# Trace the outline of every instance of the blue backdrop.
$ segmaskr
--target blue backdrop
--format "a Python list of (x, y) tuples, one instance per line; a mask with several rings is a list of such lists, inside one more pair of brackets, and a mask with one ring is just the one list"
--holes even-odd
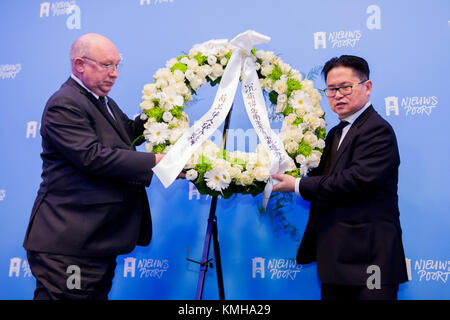
[[(257, 48), (273, 51), (285, 61), (314, 80), (316, 88), (324, 88), (323, 81), (316, 72), (330, 57), (353, 53), (366, 58), (371, 68), (374, 87), (371, 100), (376, 110), (390, 122), (396, 131), (402, 160), (399, 181), (399, 200), (404, 243), (411, 281), (400, 286), (399, 299), (450, 299), (450, 214), (450, 169), (450, 152), (447, 127), (450, 119), (448, 82), (450, 45), (450, 4), (448, 0), (393, 1), (381, 0), (301, 1), (121, 0), (24, 1), (1, 0), (0, 5), (0, 101), (1, 105), (0, 134), (0, 299), (32, 299), (34, 284), (22, 245), (33, 202), (40, 182), (41, 164), (40, 118), (46, 101), (70, 75), (69, 47), (82, 33), (97, 32), (109, 37), (118, 47), (124, 61), (119, 78), (110, 94), (130, 117), (138, 113), (143, 85), (152, 81), (152, 75), (170, 59), (188, 51), (195, 44), (212, 39), (231, 38), (249, 28), (272, 37), (271, 42)], [(226, 296), (230, 299), (320, 299), (320, 287), (315, 264), (296, 265), (294, 259), (306, 222), (309, 204), (294, 195), (278, 195), (270, 201), (268, 213), (260, 213), (261, 197), (239, 196), (229, 200), (219, 199), (217, 211)], [(117, 258), (118, 265), (110, 299), (194, 299), (200, 266), (186, 261), (187, 250), (191, 259), (201, 258), (211, 198), (201, 195), (186, 181), (177, 181), (166, 190), (155, 176), (148, 190), (154, 225), (154, 235), (151, 245)], [(238, 93), (233, 110), (229, 136), (246, 134), (250, 140), (254, 135)], [(216, 88), (203, 86), (195, 102), (185, 109), (192, 120), (198, 119), (211, 105)], [(215, 269), (209, 269), (206, 279), (204, 299), (218, 299)], [(326, 113), (328, 129), (338, 122), (324, 99), (321, 104)], [(240, 147), (234, 138), (227, 144), (230, 150)], [(279, 129), (282, 123), (274, 118), (272, 126)], [(277, 205), (284, 205), (283, 209), (273, 210)]]

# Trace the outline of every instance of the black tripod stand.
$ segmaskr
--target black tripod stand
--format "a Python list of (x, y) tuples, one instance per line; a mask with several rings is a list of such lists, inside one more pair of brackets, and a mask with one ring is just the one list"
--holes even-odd
[[(212, 199), (205, 238), (202, 258), (200, 262), (188, 258), (186, 259), (192, 262), (200, 263), (200, 271), (196, 294), (196, 300), (201, 300), (203, 292), (205, 277), (209, 266), (213, 266), (209, 258), (209, 254), (211, 242), (211, 236), (213, 241), (214, 257), (216, 264), (216, 269), (218, 285), (219, 295), (219, 300), (225, 300), (225, 296), (223, 280), (222, 268), (220, 250), (218, 236), (218, 229), (217, 224), (216, 209), (218, 197), (213, 195)], [(226, 144), (227, 130), (228, 130), (233, 104), (225, 120), (222, 139), (222, 149), (225, 150)]]

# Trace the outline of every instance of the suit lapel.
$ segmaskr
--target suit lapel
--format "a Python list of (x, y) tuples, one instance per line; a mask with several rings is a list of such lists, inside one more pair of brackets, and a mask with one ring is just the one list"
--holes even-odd
[(129, 132), (126, 129), (123, 122), (121, 119), (117, 104), (110, 98), (108, 98), (109, 104), (109, 106), (114, 115), (114, 116), (117, 121), (113, 120), (116, 125), (117, 126), (118, 126), (120, 132), (123, 138), (124, 138), (128, 145), (131, 145), (132, 141), (131, 141)]
[[(115, 121), (106, 109), (99, 100), (86, 90), (82, 87), (75, 81), (70, 77), (66, 83), (71, 86), (76, 88), (92, 102), (92, 103), (108, 121), (114, 129), (119, 135), (122, 139), (125, 142), (129, 145), (131, 145), (131, 141), (124, 127), (122, 122), (118, 116), (114, 109), (117, 107), (114, 103), (109, 103), (110, 108), (115, 116), (116, 120)], [(109, 101), (113, 101), (110, 98)]]
[(333, 171), (341, 157), (345, 152), (349, 146), (351, 141), (353, 141), (354, 138), (359, 129), (359, 128), (369, 117), (375, 111), (372, 105), (371, 105), (356, 119), (352, 125), (341, 143), (340, 147), (339, 148), (336, 153), (334, 161), (331, 166), (330, 172), (334, 172)]

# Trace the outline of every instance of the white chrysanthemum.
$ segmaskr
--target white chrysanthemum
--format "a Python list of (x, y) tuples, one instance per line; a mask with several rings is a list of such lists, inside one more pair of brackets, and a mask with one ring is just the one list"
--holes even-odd
[(312, 107), (311, 100), (309, 96), (304, 92), (300, 90), (297, 90), (293, 92), (289, 101), (290, 106), (295, 109), (303, 109), (307, 111), (309, 111)]
[(286, 81), (280, 79), (280, 80), (275, 81), (273, 89), (280, 95), (285, 94), (287, 90), (287, 85)]
[(216, 167), (209, 171), (206, 171), (204, 176), (207, 186), (211, 189), (220, 192), (228, 187), (231, 181), (231, 178), (229, 174), (226, 170), (221, 167)]
[(184, 100), (182, 96), (177, 94), (176, 94), (175, 90), (174, 92), (171, 92), (165, 95), (165, 100), (169, 106), (183, 106), (184, 104)]
[(196, 180), (198, 176), (198, 172), (196, 170), (192, 169), (191, 169), (186, 172), (186, 178), (191, 181), (192, 181)]
[(160, 123), (155, 123), (149, 126), (149, 127), (144, 133), (147, 139), (148, 140), (155, 144), (159, 144), (163, 143), (168, 139), (170, 131), (168, 128), (168, 124), (162, 122)]

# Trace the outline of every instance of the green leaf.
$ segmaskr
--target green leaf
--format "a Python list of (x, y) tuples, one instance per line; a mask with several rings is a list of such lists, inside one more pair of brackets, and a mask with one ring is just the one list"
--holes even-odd
[(325, 139), (326, 133), (326, 129), (324, 128), (317, 128), (315, 131), (316, 134), (319, 139)]
[(200, 155), (197, 161), (197, 163), (194, 169), (200, 174), (200, 173), (203, 174), (207, 171), (211, 170), (212, 168), (212, 163), (210, 159), (206, 156), (202, 154), (203, 155)]
[(298, 117), (292, 122), (293, 125), (298, 126), (299, 124), (304, 122), (303, 119), (304, 118)]
[(219, 77), (214, 80), (212, 80), (208, 77), (209, 80), (207, 80), (211, 83), (209, 84), (214, 87), (215, 85), (219, 84), (222, 78), (223, 77)]
[(173, 106), (173, 107), (170, 111), (171, 114), (178, 119), (182, 119), (183, 115), (182, 114), (183, 109), (184, 111), (184, 106)]
[(162, 153), (168, 144), (169, 144), (171, 143), (167, 141), (164, 143), (153, 146), (152, 151), (152, 153)]
[(284, 110), (283, 112), (282, 112), (284, 116), (287, 116), (293, 112), (295, 110), (290, 106), (288, 105)]
[(281, 78), (282, 72), (280, 68), (276, 65), (274, 65), (274, 67), (271, 73), (267, 77), (273, 80), (279, 80)]
[(269, 94), (269, 99), (272, 104), (275, 105), (277, 104), (278, 93), (275, 91), (271, 91)]
[(300, 90), (302, 87), (301, 83), (297, 80), (292, 78), (289, 78), (286, 82), (288, 88), (287, 89), (287, 96), (290, 96), (291, 93), (296, 90)]
[(205, 56), (201, 56), (203, 55), (199, 52), (200, 53), (196, 53), (198, 54), (194, 56), (194, 59), (196, 59), (199, 65), (200, 66), (204, 65), (207, 61), (207, 57)]
[(182, 55), (178, 57), (177, 60), (178, 61), (179, 61), (185, 57), (188, 58), (190, 57), (187, 55)]
[(297, 155), (301, 154), (305, 156), (306, 157), (310, 155), (312, 151), (312, 147), (308, 144), (302, 140), (302, 141), (299, 145), (297, 152)]
[(184, 73), (185, 73), (187, 69), (187, 65), (186, 65), (183, 63), (179, 62), (175, 64), (171, 67), (171, 72), (174, 72), (176, 70), (180, 70)]
[(145, 114), (150, 118), (154, 118), (158, 121), (156, 122), (161, 122), (163, 116), (164, 110), (162, 109), (158, 106), (157, 106), (153, 108), (145, 111)]

